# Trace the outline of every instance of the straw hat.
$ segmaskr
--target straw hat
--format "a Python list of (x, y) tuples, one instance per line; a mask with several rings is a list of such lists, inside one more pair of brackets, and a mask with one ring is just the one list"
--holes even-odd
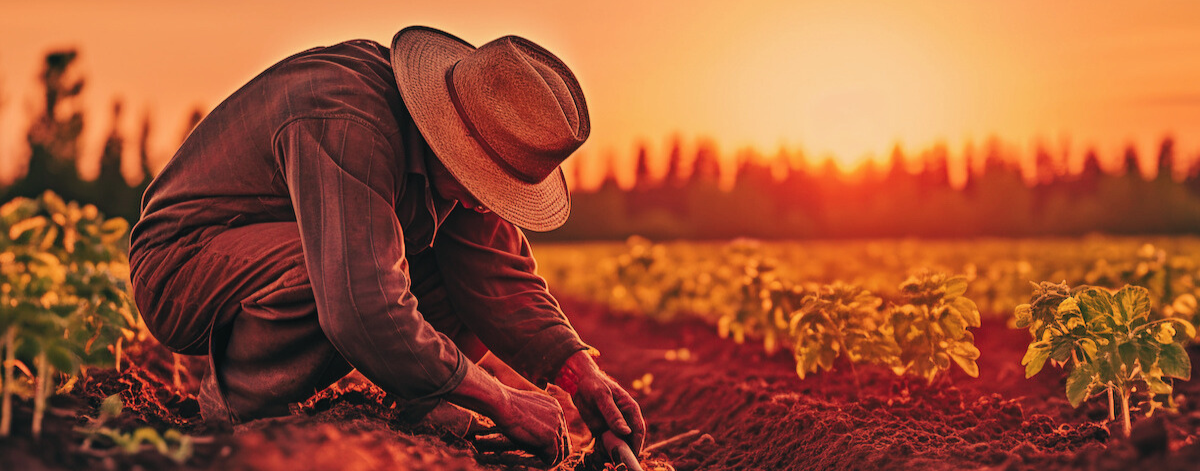
[(428, 27), (408, 27), (397, 33), (392, 42), (391, 61), (401, 95), (417, 126), (435, 154), (457, 180), (486, 207), (514, 225), (530, 230), (547, 231), (563, 225), (570, 212), (569, 196), (560, 164), (589, 137), (590, 123), (582, 91), (574, 75), (556, 56), (524, 38), (507, 35), (476, 48), (453, 35)]

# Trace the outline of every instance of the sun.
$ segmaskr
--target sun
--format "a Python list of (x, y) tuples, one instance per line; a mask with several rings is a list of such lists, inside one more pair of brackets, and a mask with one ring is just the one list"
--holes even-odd
[(914, 19), (906, 19), (904, 12), (832, 9), (812, 12), (813, 17), (801, 28), (766, 28), (743, 39), (745, 45), (726, 58), (727, 99), (721, 100), (731, 117), (728, 132), (741, 141), (764, 148), (776, 147), (781, 138), (800, 145), (809, 156), (821, 159), (832, 157), (843, 169), (857, 166), (869, 155), (885, 155), (897, 143), (924, 145), (944, 138), (952, 127), (964, 87), (953, 78), (958, 76), (954, 55)]

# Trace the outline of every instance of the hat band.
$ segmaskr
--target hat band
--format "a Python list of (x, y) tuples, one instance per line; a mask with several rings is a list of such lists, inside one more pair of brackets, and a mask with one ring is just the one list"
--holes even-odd
[(499, 166), (508, 173), (527, 183), (536, 184), (542, 181), (536, 177), (532, 177), (512, 166), (509, 162), (502, 158), (498, 152), (490, 146), (484, 136), (480, 133), (467, 114), (455, 87), (453, 73), (458, 62), (454, 62), (447, 70), (446, 77), (450, 99), (467, 130), (469, 135), (478, 143), (485, 153)]

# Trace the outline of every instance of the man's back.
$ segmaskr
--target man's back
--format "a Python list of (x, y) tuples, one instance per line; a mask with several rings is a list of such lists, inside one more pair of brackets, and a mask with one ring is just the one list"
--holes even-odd
[[(234, 227), (263, 222), (295, 221), (295, 215), (276, 150), (278, 131), (292, 121), (304, 118), (348, 118), (375, 129), (392, 144), (393, 149), (402, 149), (401, 136), (395, 113), (408, 120), (392, 73), (386, 47), (371, 41), (357, 40), (306, 51), (285, 59), (263, 72), (224, 101), (192, 132), (172, 159), (149, 187), (143, 199), (142, 218), (130, 235), (134, 254), (143, 253), (140, 249), (187, 237), (208, 227)], [(379, 161), (400, 166), (398, 157)]]

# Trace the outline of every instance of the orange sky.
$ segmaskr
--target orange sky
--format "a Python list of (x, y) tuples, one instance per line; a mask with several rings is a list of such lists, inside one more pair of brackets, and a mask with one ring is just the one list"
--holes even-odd
[(155, 122), (154, 153), (166, 159), (178, 142), (188, 110), (197, 105), (208, 109), (272, 62), (309, 47), (360, 37), (386, 42), (404, 25), (425, 24), (444, 29), (478, 45), (504, 34), (520, 34), (554, 51), (575, 70), (585, 90), (593, 120), (592, 138), (581, 152), (592, 168), (603, 154), (631, 160), (635, 141), (648, 140), (654, 153), (664, 154), (668, 135), (677, 131), (689, 142), (702, 135), (714, 138), (727, 158), (748, 144), (773, 155), (780, 146), (803, 150), (810, 156), (836, 155), (847, 166), (867, 155), (886, 156), (896, 141), (913, 150), (943, 140), (955, 154), (967, 140), (980, 141), (993, 134), (1026, 149), (1040, 140), (1057, 149), (1067, 144), (1077, 157), (1090, 144), (1111, 155), (1130, 141), (1150, 155), (1164, 134), (1172, 132), (1184, 154), (1200, 152), (1200, 2), (1188, 1), (755, 1), (697, 1), (511, 2), (477, 1), (336, 2), (303, 0), (276, 2), (213, 0), (188, 6), (162, 0), (86, 1), (42, 0), (5, 3), (0, 25), (0, 176), (12, 174), (12, 162), (25, 158), (22, 133), (37, 103), (34, 86), (42, 55), (51, 47), (79, 47), (88, 115), (84, 152), (96, 155), (109, 126), (109, 104), (115, 95), (125, 99), (127, 112), (120, 126), (133, 136), (143, 113), (150, 112)]

